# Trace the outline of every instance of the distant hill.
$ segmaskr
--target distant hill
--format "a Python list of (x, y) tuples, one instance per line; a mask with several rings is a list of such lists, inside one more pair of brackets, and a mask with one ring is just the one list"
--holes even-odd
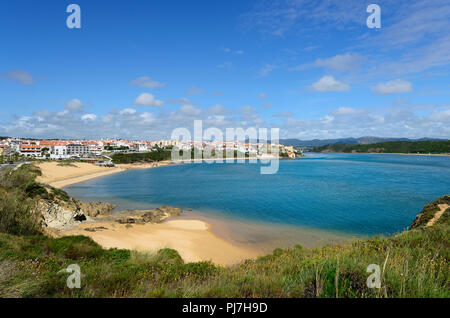
[(364, 144), (370, 144), (383, 142), (394, 141), (438, 141), (444, 139), (430, 138), (411, 139), (405, 138), (395, 138), (383, 137), (366, 136), (362, 137), (356, 138), (351, 137), (347, 138), (329, 139), (318, 139), (310, 140), (288, 139), (280, 139), (280, 143), (286, 145), (291, 145), (297, 147), (316, 147), (328, 145), (341, 144), (349, 145)]
[(432, 154), (442, 154), (450, 153), (450, 140), (441, 140), (437, 141), (393, 141), (377, 143), (352, 145), (346, 144), (335, 144), (316, 147), (311, 150), (314, 152), (332, 152), (355, 153), (410, 153), (414, 154), (418, 153), (425, 154), (431, 153)]

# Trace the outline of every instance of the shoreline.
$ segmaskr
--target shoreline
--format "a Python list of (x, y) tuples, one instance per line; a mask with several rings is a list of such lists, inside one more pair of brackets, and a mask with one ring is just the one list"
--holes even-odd
[(386, 153), (366, 152), (309, 152), (312, 153), (332, 154), (369, 154), (388, 155), (396, 155), (423, 156), (435, 156), (450, 157), (450, 154), (431, 154), (411, 153)]
[(36, 164), (42, 170), (42, 176), (37, 177), (37, 182), (45, 183), (55, 188), (59, 188), (60, 189), (70, 185), (90, 180), (96, 178), (122, 172), (129, 170), (142, 169), (150, 169), (174, 164), (170, 161), (163, 161), (156, 163), (134, 164), (119, 164), (114, 167), (101, 167), (90, 163), (74, 162), (69, 165), (58, 166), (59, 162), (53, 161), (50, 162), (40, 162)]
[[(199, 163), (204, 162), (217, 161), (217, 159), (193, 159), (189, 160), (167, 160), (149, 163), (116, 164), (114, 167), (101, 167), (90, 163), (76, 162), (71, 163), (68, 165), (60, 165), (59, 161), (39, 162), (35, 164), (41, 169), (42, 175), (37, 178), (37, 182), (45, 183), (55, 188), (59, 188), (60, 189), (73, 184), (79, 183), (100, 177), (122, 172), (129, 170), (150, 169), (180, 164)], [(224, 163), (233, 161), (244, 162), (252, 160), (262, 160), (285, 159), (283, 158), (266, 158), (249, 157), (245, 158), (222, 159)]]
[[(51, 235), (61, 236), (76, 235), (83, 235), (91, 238), (104, 248), (121, 248), (152, 253), (167, 247), (177, 250), (182, 258), (188, 262), (201, 261), (211, 261), (216, 264), (223, 265), (229, 265), (270, 253), (273, 249), (281, 247), (291, 247), (299, 243), (307, 247), (312, 246), (341, 243), (348, 241), (348, 237), (341, 236), (311, 229), (283, 228), (275, 226), (261, 225), (205, 216), (194, 212), (175, 217), (171, 217), (161, 223), (133, 224), (122, 224), (100, 217), (95, 218), (69, 229), (52, 229), (48, 231)], [(95, 178), (134, 169), (149, 169), (183, 163), (171, 161), (162, 161), (157, 163), (137, 164), (118, 164), (115, 168), (99, 167), (92, 164), (75, 162), (70, 165), (58, 165), (58, 162), (45, 162), (38, 165), (44, 174), (37, 180), (55, 187), (63, 187)], [(245, 233), (258, 233), (259, 240)], [(196, 162), (203, 162), (210, 159), (200, 159)], [(193, 163), (197, 161), (191, 160), (184, 163)], [(245, 158), (246, 161), (259, 158)], [(283, 235), (274, 234), (278, 232)]]
[[(131, 224), (122, 224), (106, 219), (108, 215), (94, 218), (69, 229), (46, 228), (46, 232), (50, 235), (56, 237), (76, 235), (88, 236), (104, 248), (117, 248), (135, 250), (142, 252), (155, 253), (159, 250), (165, 248), (175, 249), (186, 262), (210, 261), (216, 264), (226, 266), (236, 264), (244, 260), (255, 258), (264, 254), (260, 252), (237, 244), (214, 232), (210, 223), (200, 219), (186, 219), (175, 217), (171, 217), (161, 223)], [(38, 182), (46, 183), (56, 188), (62, 188), (69, 185), (104, 176), (129, 170), (142, 169), (150, 169), (177, 164), (172, 161), (162, 161), (157, 163), (135, 164), (119, 164), (115, 167), (100, 167), (93, 164), (76, 162), (69, 165), (58, 165), (60, 162), (45, 162), (37, 164), (43, 174), (37, 178)]]
[(176, 250), (185, 262), (210, 261), (215, 264), (225, 266), (236, 264), (247, 259), (253, 259), (264, 254), (260, 252), (232, 243), (213, 232), (209, 223), (196, 219), (179, 219), (172, 217), (161, 223), (133, 224), (122, 224), (111, 221), (105, 221), (100, 218), (79, 225), (70, 229), (47, 229), (48, 233), (55, 237), (78, 235), (88, 236), (104, 248), (115, 248), (133, 250), (149, 253), (156, 253), (159, 249), (170, 248)]
[(270, 254), (274, 249), (281, 248), (291, 248), (298, 244), (308, 248), (315, 248), (330, 244), (333, 245), (345, 243), (368, 237), (360, 234), (340, 232), (333, 230), (328, 230), (310, 227), (286, 224), (280, 224), (253, 220), (229, 218), (225, 216), (216, 215), (194, 210), (188, 213), (183, 213), (175, 218), (179, 220), (199, 220), (205, 222), (210, 225), (211, 231), (220, 237), (234, 244), (254, 251), (263, 255)]

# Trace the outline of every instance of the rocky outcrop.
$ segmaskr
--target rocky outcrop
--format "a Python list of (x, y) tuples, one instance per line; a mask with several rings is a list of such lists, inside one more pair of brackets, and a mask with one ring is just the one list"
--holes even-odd
[(181, 214), (182, 210), (178, 208), (167, 206), (162, 206), (162, 207), (150, 210), (125, 210), (112, 215), (107, 216), (106, 218), (102, 218), (102, 220), (112, 221), (117, 222), (123, 224), (136, 224), (155, 223), (159, 223), (172, 216), (177, 216)]
[(106, 202), (81, 202), (77, 201), (78, 205), (84, 212), (86, 216), (95, 217), (103, 215), (107, 215), (113, 211), (117, 206), (113, 204)]
[(109, 214), (116, 206), (110, 203), (98, 202), (81, 202), (71, 198), (66, 200), (56, 199), (51, 200), (41, 199), (37, 201), (37, 209), (41, 216), (41, 223), (42, 227), (47, 227), (61, 229), (69, 228), (78, 225), (83, 222), (91, 220), (92, 217)]
[(88, 220), (88, 218), (82, 210), (77, 205), (72, 202), (57, 201), (39, 200), (37, 203), (37, 208), (42, 218), (41, 223), (42, 227), (47, 227), (60, 229), (67, 228), (77, 225), (84, 221)]

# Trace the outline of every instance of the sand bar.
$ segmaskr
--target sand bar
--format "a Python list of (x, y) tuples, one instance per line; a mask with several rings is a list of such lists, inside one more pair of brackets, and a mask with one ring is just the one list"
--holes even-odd
[(37, 182), (46, 183), (56, 188), (61, 188), (71, 184), (86, 181), (94, 178), (124, 171), (126, 170), (124, 168), (116, 167), (102, 167), (88, 163), (74, 162), (69, 165), (63, 165), (59, 162), (43, 162), (36, 165), (42, 170), (42, 176), (37, 177)]
[(69, 165), (54, 161), (44, 162), (35, 164), (42, 170), (42, 175), (37, 178), (37, 182), (45, 183), (57, 188), (62, 188), (69, 185), (112, 174), (134, 169), (147, 169), (164, 166), (172, 164), (170, 161), (163, 161), (154, 163), (132, 164), (119, 164), (114, 167), (101, 167), (91, 163), (71, 162)]
[[(235, 245), (221, 238), (213, 233), (210, 229), (210, 225), (203, 221), (197, 220), (178, 220), (174, 219), (160, 224), (139, 224), (127, 225), (114, 222), (102, 222), (101, 220), (94, 222), (84, 223), (70, 230), (60, 230), (53, 232), (56, 236), (79, 235), (89, 236), (104, 248), (117, 248), (141, 251), (144, 252), (155, 252), (163, 248), (171, 248), (177, 250), (182, 258), (187, 262), (205, 261), (209, 260), (216, 264), (223, 265), (229, 265), (238, 263), (243, 260), (258, 257), (258, 253), (240, 246)], [(102, 228), (107, 228), (97, 230), (94, 232), (84, 230), (87, 228)]]

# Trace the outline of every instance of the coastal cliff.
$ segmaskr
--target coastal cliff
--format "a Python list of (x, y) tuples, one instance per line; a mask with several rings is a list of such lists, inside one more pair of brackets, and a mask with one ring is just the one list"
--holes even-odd
[(450, 195), (445, 195), (432, 202), (425, 205), (421, 212), (417, 215), (415, 219), (412, 223), (410, 229), (414, 229), (431, 226), (435, 224), (443, 224), (450, 221)]
[(101, 215), (107, 215), (117, 206), (112, 204), (104, 202), (81, 202), (72, 198), (69, 198), (65, 200), (61, 200), (60, 198), (54, 198), (52, 199), (37, 199), (36, 206), (37, 213), (40, 214), (42, 219), (41, 226), (45, 228), (46, 227), (61, 229), (75, 226), (84, 221), (90, 220), (94, 217)]
[(0, 215), (0, 219), (8, 219), (9, 224), (4, 226), (12, 228), (23, 227), (25, 231), (38, 232), (40, 228), (68, 229), (87, 221), (94, 221), (101, 218), (102, 221), (111, 221), (130, 224), (159, 223), (171, 216), (177, 216), (181, 214), (181, 209), (165, 206), (150, 210), (126, 210), (113, 215), (109, 215), (117, 206), (107, 202), (82, 202), (71, 197), (64, 191), (42, 183), (36, 182), (36, 177), (40, 175), (40, 169), (31, 165), (25, 165), (14, 171), (4, 172), (0, 189), (3, 194), (2, 205), (6, 211)]

